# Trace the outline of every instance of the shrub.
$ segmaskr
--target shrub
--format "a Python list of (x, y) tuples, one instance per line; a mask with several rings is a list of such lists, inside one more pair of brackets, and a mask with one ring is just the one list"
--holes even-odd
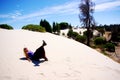
[(105, 39), (101, 37), (97, 37), (96, 39), (95, 37), (94, 43), (97, 45), (101, 45), (105, 43)]
[(72, 37), (73, 32), (72, 28), (71, 30), (70, 28), (67, 34), (67, 35), (69, 38)]
[(105, 46), (106, 50), (111, 52), (115, 52), (115, 45), (111, 43), (107, 43)]
[(87, 38), (86, 36), (77, 35), (75, 40), (82, 43), (86, 43), (85, 42)]
[(72, 38), (75, 39), (76, 39), (76, 38), (79, 34), (77, 32), (73, 32), (72, 34)]
[(13, 29), (13, 27), (9, 25), (5, 24), (0, 24), (0, 28), (6, 29), (10, 29), (8, 30)]
[(34, 31), (41, 32), (45, 32), (45, 28), (42, 27), (38, 25), (30, 24), (29, 25), (23, 26), (22, 29), (24, 29)]
[(79, 34), (77, 32), (73, 32), (72, 28), (71, 30), (70, 28), (67, 34), (68, 37), (71, 38), (76, 39), (76, 38)]

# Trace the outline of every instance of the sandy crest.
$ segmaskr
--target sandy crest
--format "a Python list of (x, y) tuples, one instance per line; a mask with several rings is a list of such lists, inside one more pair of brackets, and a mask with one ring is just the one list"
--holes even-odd
[[(42, 33), (34, 32), (23, 30), (4, 30), (0, 29), (0, 75), (0, 80), (119, 80), (120, 78), (120, 65), (109, 58), (90, 48), (81, 43), (75, 41), (71, 39), (68, 39), (64, 37), (48, 33)], [(24, 48), (22, 47), (27, 47), (32, 51), (34, 52), (36, 48), (37, 48), (42, 45), (42, 40), (45, 40), (47, 44), (47, 46), (45, 46), (46, 54), (49, 60), (48, 62), (39, 63), (39, 66), (35, 66), (35, 64), (26, 60), (20, 60), (22, 59), (19, 59), (24, 57), (22, 49)]]

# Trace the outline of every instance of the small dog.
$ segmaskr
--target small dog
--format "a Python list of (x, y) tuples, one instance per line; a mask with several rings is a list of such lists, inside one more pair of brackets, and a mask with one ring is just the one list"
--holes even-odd
[(34, 60), (38, 60), (42, 58), (44, 58), (46, 62), (47, 60), (48, 62), (48, 60), (45, 54), (44, 46), (46, 46), (47, 45), (45, 41), (43, 39), (43, 43), (42, 46), (41, 46), (37, 49), (36, 50), (32, 58)]

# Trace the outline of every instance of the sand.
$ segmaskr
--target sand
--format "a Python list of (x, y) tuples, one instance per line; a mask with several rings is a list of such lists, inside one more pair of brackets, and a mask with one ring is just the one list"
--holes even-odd
[[(71, 29), (75, 32), (80, 33), (78, 34), (83, 35), (83, 33), (88, 29), (83, 28), (73, 29), (75, 28)], [(59, 31), (61, 32), (61, 36), (64, 32), (65, 36), (67, 36), (67, 34), (69, 30), (70, 29), (67, 29)]]
[[(119, 80), (120, 78), (120, 64), (119, 64), (111, 59), (101, 54), (95, 50), (91, 48), (90, 48), (83, 44), (67, 38), (62, 36), (58, 36), (50, 33), (41, 33), (24, 30), (6, 30), (0, 29), (0, 80)], [(32, 62), (30, 62), (24, 59), (23, 48), (26, 47), (30, 50), (34, 52), (42, 43), (42, 40), (45, 40), (47, 44), (47, 46), (45, 46), (46, 56), (47, 56), (49, 61), (43, 62), (36, 64)]]

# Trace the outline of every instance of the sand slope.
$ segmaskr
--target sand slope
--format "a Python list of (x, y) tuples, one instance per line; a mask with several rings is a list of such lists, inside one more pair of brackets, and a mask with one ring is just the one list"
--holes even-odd
[[(41, 33), (28, 31), (22, 30), (4, 30), (0, 29), (0, 80), (119, 80), (120, 78), (120, 65), (109, 58), (90, 48), (86, 46), (85, 45), (70, 39), (64, 38), (66, 37), (58, 36), (53, 34), (47, 33)], [(45, 40), (48, 45), (45, 47), (47, 58), (48, 56), (49, 61), (47, 62), (39, 63), (38, 65), (40, 66), (35, 66), (35, 63), (29, 62), (27, 60), (19, 59), (24, 57), (22, 49), (24, 48), (22, 47), (28, 47), (31, 51), (35, 51), (35, 49), (42, 45), (42, 40)]]

